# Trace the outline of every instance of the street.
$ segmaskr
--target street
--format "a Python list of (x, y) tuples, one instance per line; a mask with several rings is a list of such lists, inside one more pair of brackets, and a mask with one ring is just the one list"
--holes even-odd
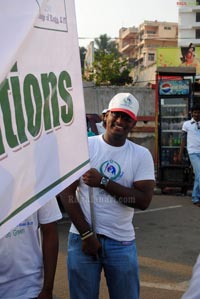
[[(192, 271), (193, 266), (200, 251), (200, 239), (199, 235), (200, 213), (200, 209), (192, 204), (190, 196), (179, 196), (175, 195), (154, 195), (151, 205), (146, 211), (135, 210), (134, 223), (136, 234), (136, 240), (139, 260), (141, 289), (141, 294), (140, 299), (180, 299), (187, 287)], [(66, 249), (67, 235), (70, 223), (69, 219), (65, 218), (58, 223), (60, 243), (59, 257), (56, 275), (54, 293), (56, 299), (69, 299), (65, 261), (66, 257)], [(102, 273), (101, 291), (99, 299), (109, 299), (104, 278)]]

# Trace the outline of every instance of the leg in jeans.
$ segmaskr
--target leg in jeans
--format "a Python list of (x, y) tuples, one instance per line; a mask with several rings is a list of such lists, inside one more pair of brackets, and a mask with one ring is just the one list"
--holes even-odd
[(189, 157), (193, 168), (194, 174), (194, 184), (192, 194), (192, 201), (193, 203), (200, 202), (200, 154), (196, 153), (197, 154), (190, 154)]
[(67, 264), (69, 285), (70, 295), (70, 299), (98, 299), (99, 293), (99, 286), (101, 270), (101, 265), (100, 261), (96, 261), (93, 257), (86, 255), (82, 252), (82, 242), (80, 236), (76, 234), (69, 233), (68, 242), (68, 251)]
[(109, 291), (110, 299), (139, 299), (139, 283), (138, 264), (136, 246), (135, 241), (125, 242), (121, 242), (113, 240), (109, 238), (101, 238), (102, 252), (101, 256), (104, 270)]

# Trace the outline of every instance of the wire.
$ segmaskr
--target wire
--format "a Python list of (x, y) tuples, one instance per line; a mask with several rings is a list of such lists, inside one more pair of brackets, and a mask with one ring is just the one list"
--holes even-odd
[[(182, 40), (189, 39), (187, 40), (196, 39), (198, 38), (194, 38), (190, 36), (191, 37), (173, 37), (175, 38), (171, 37), (173, 38), (168, 37), (167, 39), (167, 37), (165, 38), (159, 37), (161, 38), (154, 38), (152, 37), (153, 40), (161, 40), (159, 39), (168, 40), (173, 40), (177, 38), (178, 40)], [(79, 40), (92, 40), (99, 39), (100, 37), (100, 36), (98, 37), (78, 37)], [(115, 37), (109, 37), (108, 35), (108, 39), (111, 40), (123, 40), (123, 38)], [(132, 40), (135, 41), (135, 39)], [(151, 39), (150, 37), (149, 39)], [(143, 40), (142, 38), (141, 40)]]

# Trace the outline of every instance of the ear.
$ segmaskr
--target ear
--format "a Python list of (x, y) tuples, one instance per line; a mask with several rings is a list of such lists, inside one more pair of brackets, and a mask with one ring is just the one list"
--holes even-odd
[(106, 120), (110, 112), (108, 110), (105, 115), (105, 118)]
[(136, 126), (137, 122), (138, 121), (133, 121), (132, 128), (134, 128)]

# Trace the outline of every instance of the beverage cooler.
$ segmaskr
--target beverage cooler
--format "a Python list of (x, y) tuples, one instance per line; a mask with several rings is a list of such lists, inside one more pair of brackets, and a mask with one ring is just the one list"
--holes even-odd
[(188, 188), (192, 187), (193, 181), (193, 175), (186, 148), (184, 152), (182, 163), (178, 162), (178, 157), (181, 140), (183, 122), (189, 118), (189, 110), (191, 102), (191, 79), (180, 79), (178, 80), (159, 80), (158, 85), (158, 161), (157, 184), (163, 189), (166, 187), (181, 187), (182, 193), (186, 193)]

